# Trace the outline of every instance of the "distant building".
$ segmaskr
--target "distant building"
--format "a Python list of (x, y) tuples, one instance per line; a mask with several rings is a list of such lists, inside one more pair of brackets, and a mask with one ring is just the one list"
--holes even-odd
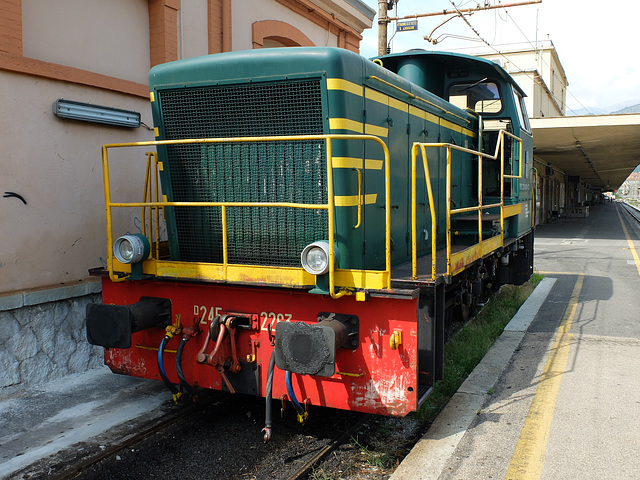
[(631, 173), (625, 181), (618, 190), (618, 192), (623, 198), (633, 200), (640, 200), (640, 173)]

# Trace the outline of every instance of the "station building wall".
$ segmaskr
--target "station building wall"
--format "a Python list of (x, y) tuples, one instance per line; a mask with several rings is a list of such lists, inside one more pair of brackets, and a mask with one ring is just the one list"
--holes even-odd
[[(88, 269), (105, 264), (106, 250), (105, 220), (101, 154), (101, 144), (153, 140), (147, 78), (149, 68), (159, 63), (224, 51), (292, 45), (333, 45), (357, 51), (363, 26), (370, 26), (375, 12), (365, 7), (355, 12), (359, 18), (333, 16), (308, 0), (122, 0), (2, 0), (0, 10), (0, 193), (12, 192), (22, 197), (0, 197), (0, 329), (0, 394), (19, 391), (29, 385), (102, 364), (102, 349), (86, 344), (84, 329), (84, 310), (87, 303), (100, 300), (100, 283), (88, 275)], [(58, 98), (140, 112), (145, 126), (133, 129), (60, 119), (53, 114), (52, 105)], [(143, 185), (129, 180), (144, 178), (145, 158), (142, 152), (139, 157), (121, 160), (125, 168), (114, 171), (112, 179), (122, 200), (141, 199)], [(353, 1), (335, 0), (336, 11), (352, 9)], [(122, 227), (134, 233), (140, 227), (135, 222)]]

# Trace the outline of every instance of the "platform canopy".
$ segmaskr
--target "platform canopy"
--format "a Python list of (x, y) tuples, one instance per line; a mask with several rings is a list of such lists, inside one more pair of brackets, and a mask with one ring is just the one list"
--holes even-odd
[(618, 115), (604, 115), (565, 117), (552, 117), (531, 119), (534, 141), (534, 155), (536, 159), (557, 169), (571, 176), (579, 176), (580, 180), (604, 191), (617, 189), (640, 162), (640, 114), (622, 114)]

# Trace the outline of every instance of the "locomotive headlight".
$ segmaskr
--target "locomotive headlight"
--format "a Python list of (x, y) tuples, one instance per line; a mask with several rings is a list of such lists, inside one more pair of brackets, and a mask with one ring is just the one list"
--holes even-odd
[(150, 245), (146, 236), (139, 234), (132, 234), (128, 235), (125, 235), (117, 239), (114, 244), (114, 254), (118, 261), (124, 264), (137, 263), (144, 260), (149, 256), (150, 250)]
[[(322, 240), (324, 241), (318, 241), (308, 245), (303, 250), (301, 256), (301, 262), (304, 270), (313, 275), (321, 275), (326, 274), (329, 270), (329, 242)], [(334, 264), (338, 264), (338, 250), (334, 247)]]

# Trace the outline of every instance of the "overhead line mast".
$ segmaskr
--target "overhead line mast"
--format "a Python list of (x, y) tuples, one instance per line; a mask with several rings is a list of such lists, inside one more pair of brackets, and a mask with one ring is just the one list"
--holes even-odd
[(390, 17), (386, 14), (398, 0), (393, 1), (382, 0), (378, 0), (378, 24), (379, 28), (378, 43), (378, 55), (383, 55), (387, 53), (387, 24), (393, 21), (444, 15), (471, 13), (487, 10), (520, 6), (535, 4), (539, 4), (543, 0), (533, 0), (522, 2), (514, 3), (479, 6), (472, 8), (460, 10), (459, 9), (445, 10), (429, 13), (408, 15), (400, 17)]

